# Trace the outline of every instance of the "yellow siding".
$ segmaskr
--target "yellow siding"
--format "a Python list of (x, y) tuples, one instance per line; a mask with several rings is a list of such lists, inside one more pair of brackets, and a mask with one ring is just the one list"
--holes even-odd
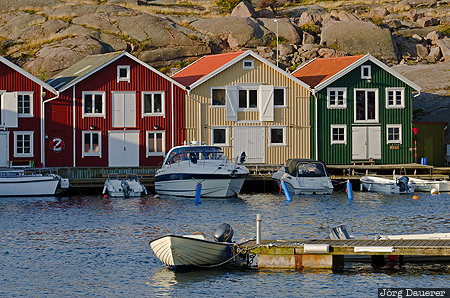
[[(282, 164), (289, 158), (310, 158), (310, 106), (309, 91), (305, 88), (256, 59), (254, 59), (254, 70), (243, 70), (241, 61), (230, 67), (192, 90), (190, 96), (201, 102), (202, 120), (201, 141), (206, 144), (211, 144), (211, 126), (223, 126), (229, 128), (229, 146), (223, 148), (225, 153), (229, 158), (233, 158), (233, 126), (265, 126), (266, 136), (265, 142), (266, 146), (265, 164)], [(286, 88), (286, 108), (274, 108), (274, 122), (263, 121), (259, 123), (259, 111), (238, 112), (238, 122), (226, 121), (226, 108), (211, 107), (211, 88), (237, 84), (252, 83), (257, 83)], [(187, 141), (200, 140), (199, 121), (199, 103), (187, 97), (186, 106), (186, 113)], [(269, 126), (286, 126), (286, 147), (269, 147)], [(239, 123), (239, 121), (250, 121), (254, 123)]]

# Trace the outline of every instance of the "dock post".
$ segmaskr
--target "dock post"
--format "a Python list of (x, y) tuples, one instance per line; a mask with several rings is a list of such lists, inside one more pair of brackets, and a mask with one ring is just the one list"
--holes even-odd
[(261, 214), (257, 214), (256, 217), (256, 244), (261, 244)]
[(348, 199), (350, 202), (353, 198), (352, 185), (350, 181), (351, 180), (347, 180), (347, 191)]

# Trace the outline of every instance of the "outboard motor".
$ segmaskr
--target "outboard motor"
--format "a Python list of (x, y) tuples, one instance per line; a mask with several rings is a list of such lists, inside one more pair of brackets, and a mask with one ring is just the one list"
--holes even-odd
[(239, 163), (241, 164), (245, 162), (247, 157), (245, 151), (241, 153)]
[(227, 223), (223, 223), (218, 227), (214, 233), (214, 237), (215, 241), (220, 242), (226, 242), (230, 243), (232, 240), (232, 239), (234, 232), (233, 228), (228, 224)]
[(405, 192), (403, 191), (407, 191), (408, 187), (409, 178), (407, 176), (403, 176), (398, 179), (397, 184), (400, 188), (400, 191)]

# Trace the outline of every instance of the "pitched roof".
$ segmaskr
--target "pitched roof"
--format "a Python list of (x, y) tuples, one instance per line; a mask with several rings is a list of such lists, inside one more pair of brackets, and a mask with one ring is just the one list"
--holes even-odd
[(183, 85), (188, 87), (197, 81), (228, 63), (245, 52), (244, 50), (239, 52), (235, 52), (204, 56), (188, 66), (175, 74), (171, 77)]
[(250, 50), (245, 51), (212, 55), (204, 56), (173, 75), (172, 78), (182, 84), (188, 89), (192, 89), (218, 74), (229, 67), (249, 56), (265, 64), (277, 72), (287, 77), (310, 91), (310, 87), (302, 81), (293, 76)]
[(31, 74), (15, 64), (5, 58), (1, 56), (0, 57), (0, 63), (2, 63), (13, 69), (29, 79), (33, 81), (37, 84), (56, 94), (57, 94), (57, 91), (51, 86), (45, 82)]
[(61, 92), (67, 89), (88, 77), (89, 76), (124, 56), (126, 56), (154, 72), (184, 89), (185, 87), (166, 75), (158, 71), (142, 61), (125, 51), (119, 51), (110, 53), (94, 55), (89, 56), (83, 59), (59, 73), (46, 82)]
[(369, 54), (365, 55), (350, 56), (333, 58), (317, 58), (302, 66), (294, 72), (292, 74), (293, 76), (309, 85), (313, 92), (317, 92), (354, 69), (358, 67), (367, 61), (370, 61), (384, 70), (410, 86), (419, 92), (422, 88)]
[(315, 59), (303, 66), (299, 69), (292, 73), (292, 75), (301, 80), (307, 84), (312, 88), (323, 82), (346, 68), (357, 61), (366, 55), (359, 55), (357, 56), (351, 56), (332, 58), (321, 58)]

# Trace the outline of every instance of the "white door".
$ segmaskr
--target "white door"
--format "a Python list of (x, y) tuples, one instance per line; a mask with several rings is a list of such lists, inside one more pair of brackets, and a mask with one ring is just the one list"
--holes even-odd
[(367, 159), (371, 158), (374, 159), (381, 159), (381, 127), (377, 126), (365, 127), (358, 126), (356, 127), (352, 127), (352, 159), (355, 160)]
[(245, 151), (247, 158), (247, 163), (265, 163), (265, 139), (266, 141), (265, 132), (265, 127), (257, 126), (240, 126), (234, 127), (233, 138), (233, 158), (240, 155), (241, 153)]
[(113, 112), (112, 119), (112, 127), (136, 127), (136, 97), (135, 92), (112, 92), (112, 108)]
[(110, 131), (109, 133), (108, 150), (109, 167), (139, 167), (139, 131), (131, 131), (122, 132)]
[(9, 132), (0, 132), (0, 167), (8, 167), (9, 155)]

